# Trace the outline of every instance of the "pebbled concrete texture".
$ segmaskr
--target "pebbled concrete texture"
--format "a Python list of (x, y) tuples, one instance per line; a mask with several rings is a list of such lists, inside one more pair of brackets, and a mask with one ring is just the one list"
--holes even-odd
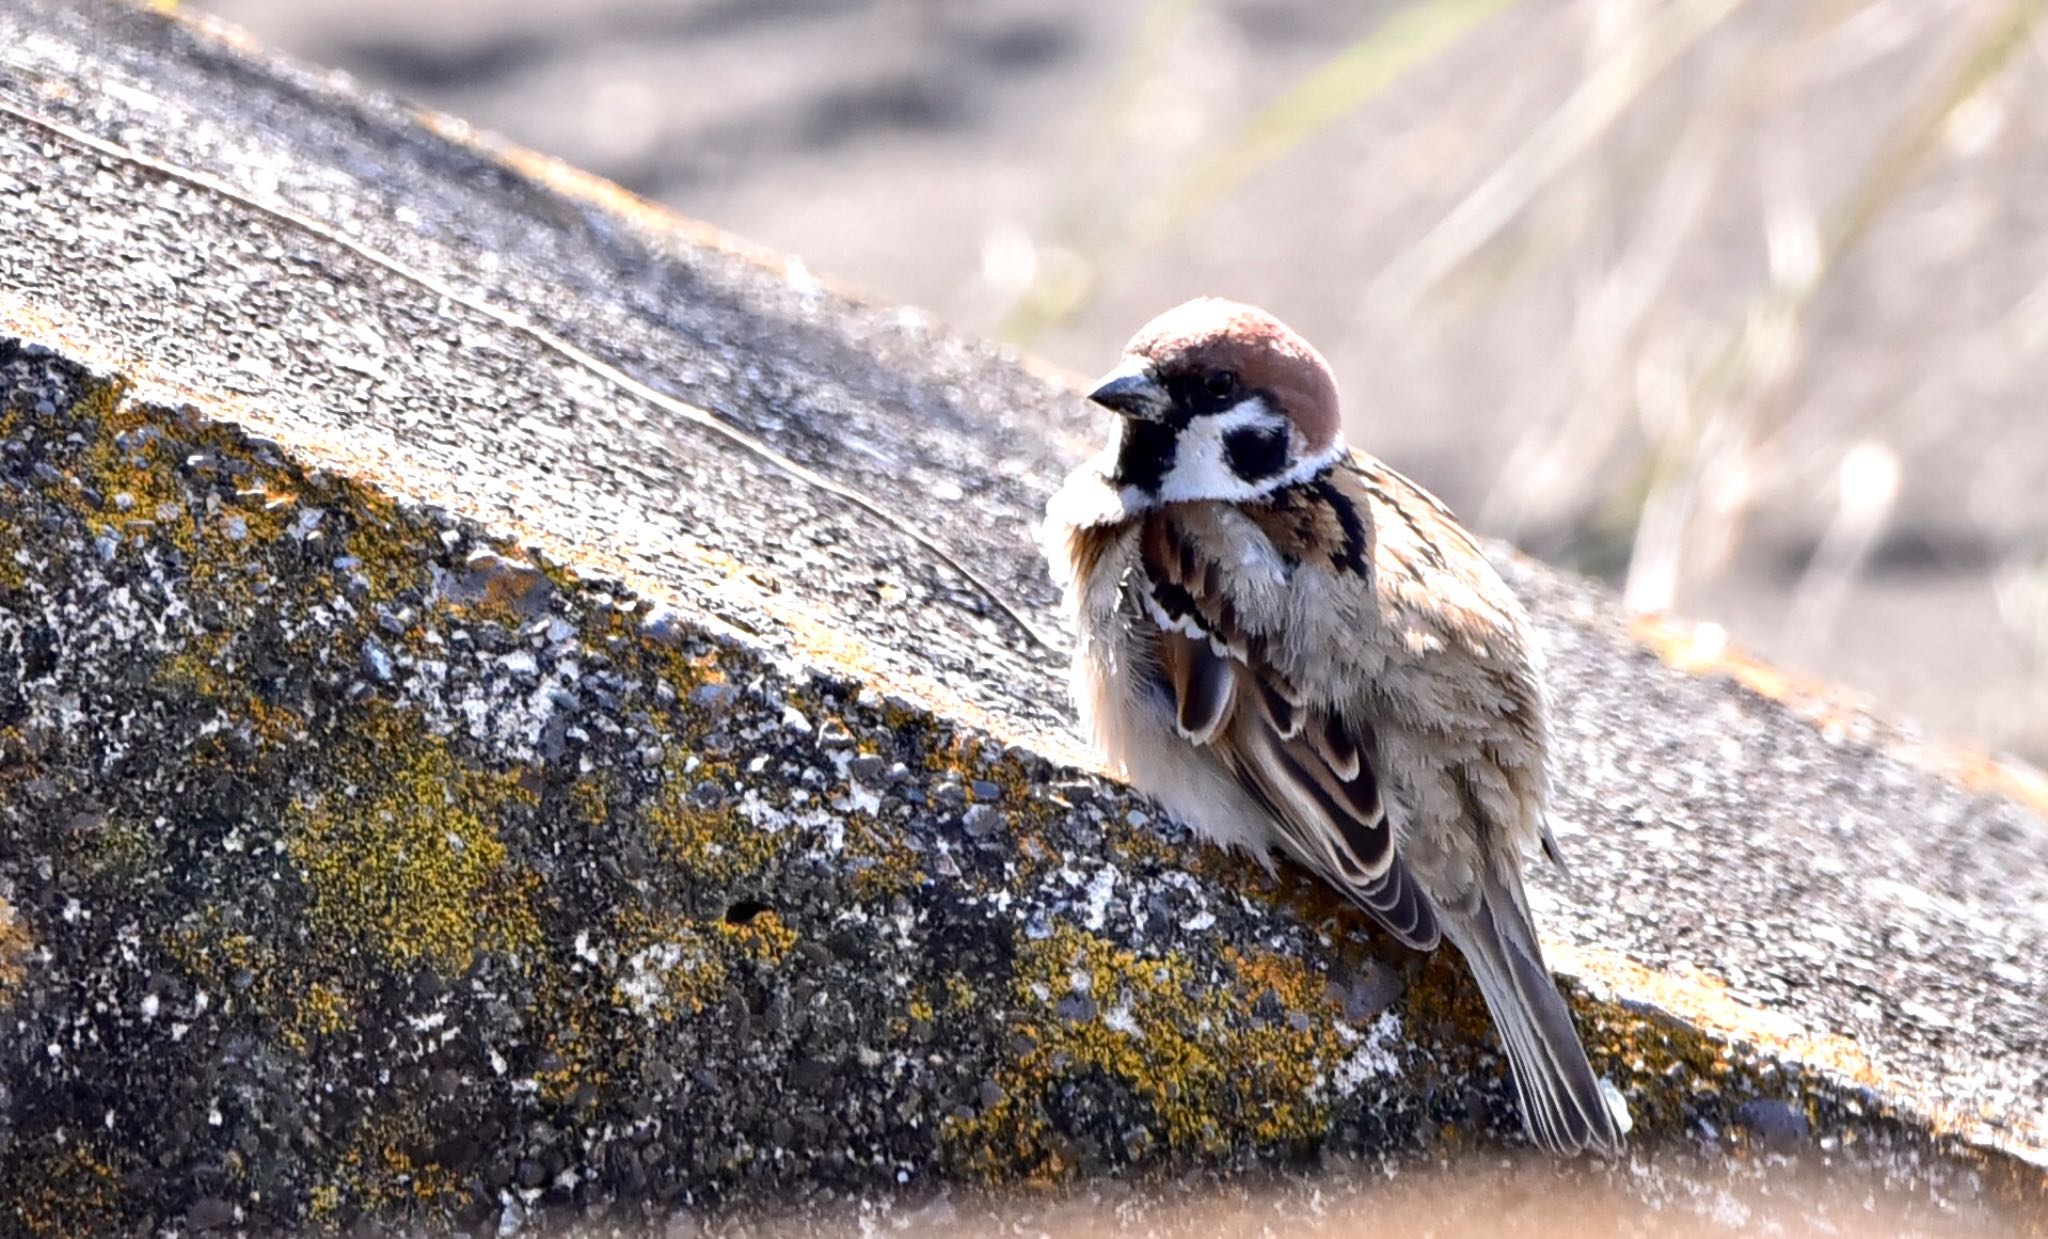
[(1399, 979), (1382, 965), (1356, 979), (1300, 925), (1216, 875), (1193, 876), (1124, 793), (848, 680), (784, 666), (769, 652), (712, 639), (675, 612), (607, 585), (583, 583), (457, 521), (291, 465), (280, 449), (201, 418), (142, 407), (49, 352), (6, 344), (7, 532), (5, 879), (10, 912), (0, 1196), (27, 1230), (54, 1233), (213, 1217), (265, 1228), (411, 1211), (468, 1223), (501, 1200), (710, 1202), (806, 1187), (878, 1188), (941, 1174), (998, 1179), (1201, 1157), (1254, 1160), (1351, 1128), (1362, 1146), (1410, 1144), (1469, 1105), (1431, 1116), (1402, 1076), (1424, 1062), (1402, 1034)]
[[(1455, 962), (1399, 955), (1306, 886), (1201, 849), (1096, 773), (1067, 730), (1056, 665), (957, 573), (890, 526), (639, 400), (506, 323), (266, 213), (7, 115), (0, 120), (0, 745), (0, 1206), (16, 1231), (327, 1227), (394, 1218), (474, 1228), (565, 1205), (668, 1212), (798, 1196), (1488, 1147), (1514, 1129), (1480, 1006)], [(1576, 879), (1538, 873), (1536, 911), (1580, 1006), (1595, 1060), (1631, 1100), (1641, 1138), (1723, 1153), (1782, 1147), (1890, 1161), (2038, 1205), (2048, 1132), (2048, 827), (2040, 785), (1665, 628), (1632, 628), (1600, 593), (1521, 559), (1502, 562), (1537, 611), (1561, 708), (1558, 827)], [(1045, 495), (1098, 429), (1070, 392), (1032, 367), (543, 163), (163, 17), (112, 5), (23, 0), (0, 15), (0, 98), (292, 207), (426, 277), (473, 293), (707, 410), (924, 528), (1044, 631), (1056, 627), (1029, 531)]]

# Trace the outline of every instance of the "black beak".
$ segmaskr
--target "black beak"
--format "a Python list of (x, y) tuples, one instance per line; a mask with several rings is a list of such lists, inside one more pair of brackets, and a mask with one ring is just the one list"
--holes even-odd
[(1168, 415), (1171, 407), (1170, 397), (1164, 388), (1145, 367), (1137, 363), (1128, 363), (1104, 376), (1087, 398), (1129, 419), (1144, 421), (1161, 421)]

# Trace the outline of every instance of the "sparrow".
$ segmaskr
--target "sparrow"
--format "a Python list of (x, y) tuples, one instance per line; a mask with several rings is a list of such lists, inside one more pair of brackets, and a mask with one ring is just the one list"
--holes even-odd
[(1216, 843), (1248, 851), (1269, 866), (1282, 853), (1355, 902), (1400, 943), (1427, 952), (1447, 938), (1469, 963), (1505, 1047), (1528, 1135), (1550, 1151), (1618, 1153), (1623, 1136), (1544, 961), (1523, 887), (1523, 851), (1538, 846), (1562, 864), (1546, 820), (1547, 705), (1538, 653), (1521, 605), (1450, 511), (1421, 487), (1343, 440), (1337, 385), (1324, 358), (1298, 334), (1262, 309), (1207, 297), (1170, 309), (1142, 328), (1088, 398), (1118, 415), (1110, 446), (1072, 472), (1050, 502), (1041, 535), (1076, 640), (1070, 684), (1082, 722), (1109, 761), (1132, 785)]

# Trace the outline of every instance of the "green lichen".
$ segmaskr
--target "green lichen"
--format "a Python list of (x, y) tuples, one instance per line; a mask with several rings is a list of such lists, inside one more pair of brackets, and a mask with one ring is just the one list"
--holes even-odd
[(374, 705), (350, 736), (353, 743), (329, 755), (329, 774), (320, 792), (294, 806), (286, 837), (287, 852), (307, 886), (309, 924), (341, 951), (359, 950), (400, 969), (426, 964), (446, 975), (461, 975), (483, 951), (516, 954), (536, 948), (541, 934), (531, 898), (536, 879), (511, 867), (498, 833), (498, 816), (512, 807), (536, 802), (515, 775), (467, 768), (414, 717)]

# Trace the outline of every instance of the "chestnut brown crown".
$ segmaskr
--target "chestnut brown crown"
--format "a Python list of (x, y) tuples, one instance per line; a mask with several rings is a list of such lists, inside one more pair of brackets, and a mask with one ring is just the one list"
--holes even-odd
[(1134, 335), (1124, 350), (1126, 359), (1142, 359), (1162, 381), (1176, 377), (1200, 379), (1213, 374), (1234, 375), (1242, 392), (1262, 395), (1269, 405), (1292, 421), (1311, 451), (1325, 450), (1340, 434), (1340, 402), (1336, 383), (1326, 359), (1302, 336), (1272, 314), (1258, 307), (1221, 298), (1205, 297), (1184, 302), (1155, 317)]
[(1132, 493), (1161, 503), (1193, 499), (1246, 500), (1313, 477), (1343, 454), (1338, 391), (1327, 362), (1305, 339), (1265, 310), (1218, 298), (1202, 298), (1179, 305), (1148, 322), (1127, 344), (1119, 364), (1090, 393), (1091, 400), (1122, 415), (1114, 479)]

